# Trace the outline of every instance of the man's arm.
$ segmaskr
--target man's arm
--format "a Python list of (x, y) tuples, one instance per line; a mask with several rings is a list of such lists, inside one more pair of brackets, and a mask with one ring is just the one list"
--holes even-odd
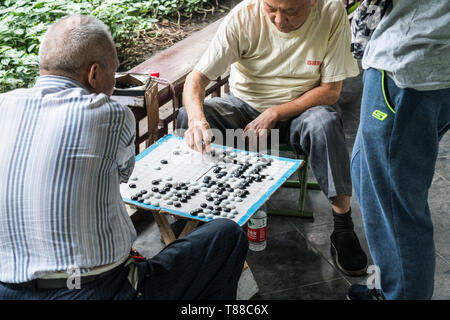
[(136, 138), (135, 119), (131, 109), (125, 108), (125, 115), (124, 124), (121, 131), (119, 140), (119, 144), (117, 152), (116, 159), (118, 165), (119, 177), (120, 182), (127, 182), (134, 168), (135, 164), (135, 136)]
[(188, 128), (184, 135), (187, 144), (191, 148), (199, 152), (203, 152), (202, 139), (205, 144), (205, 150), (209, 150), (209, 144), (210, 146), (212, 136), (209, 125), (205, 117), (203, 110), (203, 104), (205, 97), (205, 88), (211, 82), (208, 78), (198, 70), (194, 69), (187, 77), (184, 86), (183, 99), (188, 117)]
[(259, 135), (263, 135), (266, 131), (267, 133), (272, 129), (273, 129), (278, 121), (282, 121), (290, 119), (299, 115), (311, 107), (321, 105), (332, 105), (338, 101), (342, 87), (342, 81), (332, 82), (326, 83), (322, 82), (319, 86), (310, 90), (299, 97), (289, 102), (269, 108), (262, 113), (245, 127), (244, 131), (253, 130)]

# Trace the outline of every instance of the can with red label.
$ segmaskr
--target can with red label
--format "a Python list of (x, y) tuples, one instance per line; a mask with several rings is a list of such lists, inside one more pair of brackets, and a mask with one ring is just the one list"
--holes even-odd
[(256, 212), (248, 222), (247, 230), (247, 234), (249, 243), (249, 249), (253, 251), (261, 251), (265, 249), (267, 240), (266, 238), (267, 218), (266, 208), (267, 207), (263, 206)]

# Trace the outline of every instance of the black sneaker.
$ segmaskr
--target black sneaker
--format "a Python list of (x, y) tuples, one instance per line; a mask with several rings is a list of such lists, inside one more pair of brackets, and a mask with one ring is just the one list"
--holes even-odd
[(367, 267), (367, 257), (360, 245), (359, 239), (354, 231), (334, 231), (330, 237), (331, 243), (331, 247), (330, 249), (334, 264), (340, 271), (349, 276), (361, 276), (366, 275)]
[(349, 300), (387, 300), (381, 291), (382, 290), (374, 289), (370, 289), (366, 286), (358, 284), (354, 284), (348, 289), (347, 298)]

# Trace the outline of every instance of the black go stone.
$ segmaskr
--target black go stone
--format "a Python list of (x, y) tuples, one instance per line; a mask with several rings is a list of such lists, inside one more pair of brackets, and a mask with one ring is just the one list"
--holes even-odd
[(211, 197), (207, 197), (206, 200), (212, 202), (210, 201), (214, 201), (214, 198), (210, 196)]
[(210, 176), (206, 176), (203, 178), (203, 182), (206, 183), (210, 183), (208, 182), (212, 179), (211, 178)]
[(217, 173), (216, 174), (220, 172), (221, 170), (221, 168), (220, 167), (216, 167), (213, 171), (213, 173)]
[(136, 188), (136, 184), (132, 183), (130, 183), (129, 186), (131, 188)]
[(180, 200), (181, 202), (186, 203), (188, 199), (186, 197), (182, 197)]
[(159, 192), (159, 189), (157, 187), (153, 187), (152, 190), (152, 192)]
[(152, 183), (154, 185), (158, 185), (159, 184), (159, 180), (153, 180)]
[(147, 190), (141, 190), (140, 193), (142, 195), (147, 193)]
[(219, 204), (220, 206), (221, 200), (216, 200), (215, 202), (214, 200), (214, 205), (218, 206)]
[(167, 183), (166, 182), (165, 187), (172, 188), (173, 185), (171, 183)]
[(213, 210), (215, 208), (213, 206), (209, 206), (207, 207), (209, 210)]
[(161, 164), (166, 164), (169, 162), (167, 160), (163, 159), (159, 162), (161, 162)]
[(220, 212), (216, 210), (214, 210), (213, 209), (212, 214), (217, 216), (218, 214), (219, 216)]
[(178, 202), (174, 202), (173, 206), (174, 205), (176, 207), (181, 207), (181, 204)]
[(196, 209), (195, 209), (191, 211), (190, 212), (191, 215), (195, 216), (199, 215), (197, 214), (203, 211), (202, 208), (198, 208)]
[(219, 211), (223, 210), (222, 209), (220, 206), (216, 206), (214, 209), (214, 210)]
[(132, 197), (131, 195), (131, 200), (135, 201), (138, 200), (139, 197), (137, 195), (133, 195)]
[(226, 208), (223, 209), (223, 211), (228, 212), (232, 211), (231, 210), (231, 209), (226, 207)]
[(206, 203), (202, 203), (201, 202), (200, 207), (205, 208), (207, 207), (207, 204)]

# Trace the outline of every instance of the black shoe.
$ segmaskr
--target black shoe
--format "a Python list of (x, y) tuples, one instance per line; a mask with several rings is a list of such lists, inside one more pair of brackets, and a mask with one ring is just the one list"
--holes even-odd
[(370, 289), (366, 286), (358, 284), (354, 284), (348, 289), (347, 298), (349, 300), (386, 300), (386, 299), (381, 291), (382, 290), (374, 289)]
[(360, 245), (359, 240), (354, 231), (334, 231), (330, 237), (331, 243), (330, 251), (333, 258), (333, 262), (340, 271), (349, 276), (362, 276), (366, 274), (367, 266), (367, 257)]

